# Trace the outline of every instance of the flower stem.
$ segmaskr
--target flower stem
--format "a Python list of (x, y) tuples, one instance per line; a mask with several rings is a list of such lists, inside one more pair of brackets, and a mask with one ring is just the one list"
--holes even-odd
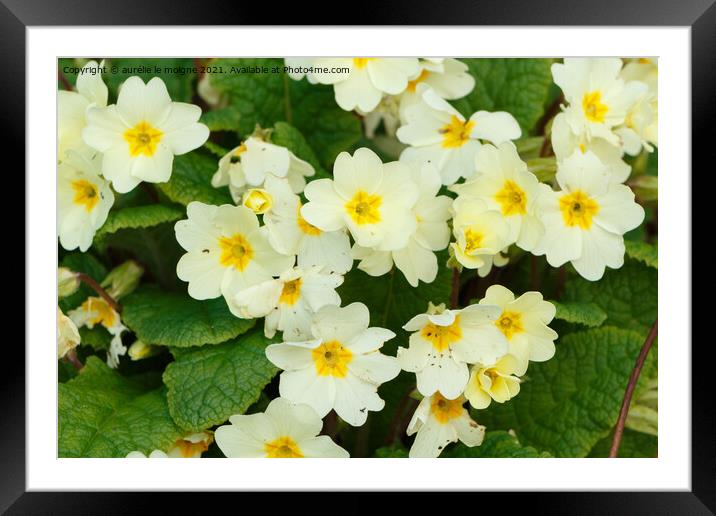
[(658, 332), (658, 318), (654, 322), (640, 352), (633, 370), (629, 379), (615, 429), (612, 443), (609, 454), (609, 458), (616, 458), (617, 456), (626, 421), (632, 397), (642, 368)]
[(88, 275), (81, 272), (77, 274), (78, 279), (89, 286), (113, 308), (117, 313), (121, 313), (122, 308), (95, 280)]
[(452, 288), (450, 301), (450, 305), (451, 309), (457, 309), (459, 302), (460, 280), (460, 272), (458, 268), (453, 268), (452, 284)]
[(74, 366), (77, 371), (81, 370), (84, 366), (77, 356), (75, 349), (70, 349), (65, 356), (65, 358), (68, 362)]

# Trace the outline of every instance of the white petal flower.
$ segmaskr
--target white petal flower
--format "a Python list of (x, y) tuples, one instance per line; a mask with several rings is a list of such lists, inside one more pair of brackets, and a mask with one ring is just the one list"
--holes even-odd
[(485, 140), (497, 145), (520, 137), (521, 129), (513, 116), (505, 112), (496, 112), (478, 111), (467, 120), (432, 89), (422, 84), (417, 87), (417, 94), (422, 98), (422, 102), (416, 102), (406, 107), (404, 111), (405, 124), (399, 128), (396, 134), (399, 140), (411, 146), (405, 149), (400, 157), (401, 161), (417, 161), (421, 163), (432, 163), (438, 168), (444, 185), (454, 184), (460, 177), (470, 178), (474, 173), (474, 162), (477, 151), (480, 147), (480, 140)]
[(622, 67), (622, 60), (618, 58), (565, 58), (563, 63), (552, 64), (552, 74), (555, 82), (562, 90), (569, 106), (565, 111), (567, 122), (576, 135), (586, 134), (587, 139), (594, 137), (601, 137), (616, 146), (621, 142), (612, 129), (623, 123), (630, 108), (647, 89), (645, 84), (638, 81), (625, 82), (619, 75)]
[(88, 297), (79, 307), (67, 313), (77, 327), (81, 327), (85, 326), (91, 329), (98, 324), (104, 327), (112, 336), (110, 347), (107, 352), (107, 363), (110, 368), (117, 368), (119, 364), (119, 356), (127, 354), (127, 349), (122, 342), (121, 335), (127, 329), (122, 323), (119, 313), (115, 310), (101, 297)]
[(455, 185), (450, 188), (462, 197), (484, 200), (489, 209), (499, 211), (509, 226), (508, 243), (516, 243), (521, 248), (528, 251), (534, 247), (544, 232), (544, 228), (534, 213), (535, 202), (538, 191), (539, 180), (527, 169), (526, 164), (521, 160), (514, 145), (510, 142), (505, 142), (497, 148), (489, 144), (481, 146), (476, 157), (476, 177), (463, 184)]
[(294, 404), (283, 398), (276, 398), (269, 403), (265, 412), (248, 415), (234, 415), (229, 419), (230, 424), (221, 426), (214, 431), (217, 444), (226, 457), (233, 458), (349, 458), (348, 452), (333, 442), (329, 436), (318, 435), (322, 428), (322, 421), (316, 411), (306, 404)]
[(87, 123), (87, 109), (92, 106), (103, 107), (107, 106), (108, 90), (101, 77), (101, 72), (104, 62), (98, 65), (96, 61), (89, 61), (82, 68), (77, 78), (76, 87), (77, 91), (58, 91), (58, 158), (60, 162), (65, 159), (67, 151), (72, 150), (91, 157), (94, 152), (86, 146), (82, 138), (82, 132)]
[(508, 352), (508, 343), (505, 337), (494, 324), (501, 310), (495, 306), (472, 305), (461, 310), (445, 310), (444, 306), (433, 309), (429, 309), (428, 313), (416, 315), (402, 327), (412, 333), (409, 340), (409, 348), (398, 347), (398, 362), (403, 370), (416, 373), (418, 391), (425, 396), (429, 396), (438, 391), (448, 399), (455, 399), (463, 392), (468, 381), (469, 376), (467, 364), (478, 363), (493, 363)]
[(288, 70), (287, 73), (291, 79), (298, 81), (306, 77), (309, 83), (315, 84), (316, 80), (313, 75), (312, 71), (314, 67), (315, 58), (311, 57), (287, 57), (283, 59)]
[(525, 293), (516, 299), (513, 293), (508, 289), (500, 285), (492, 285), (487, 290), (484, 298), (479, 301), (479, 305), (497, 306), (502, 310), (494, 324), (502, 332), (509, 342), (509, 353), (517, 360), (514, 369), (516, 375), (521, 376), (526, 372), (529, 361), (542, 362), (548, 360), (554, 356), (555, 350), (554, 341), (558, 336), (556, 332), (547, 326), (555, 316), (556, 308), (551, 302), (544, 301), (541, 293), (532, 291)]
[(83, 139), (89, 146), (103, 153), (102, 174), (110, 181), (117, 192), (126, 193), (143, 181), (158, 183), (168, 181), (171, 175), (174, 155), (180, 155), (195, 149), (204, 144), (209, 136), (209, 129), (198, 121), (202, 111), (198, 106), (172, 101), (162, 80), (156, 76), (146, 84), (137, 76), (126, 79), (121, 88), (116, 105), (105, 107), (90, 107), (87, 112), (88, 123), (82, 132)]
[(133, 451), (127, 454), (126, 458), (168, 458), (167, 454), (160, 450), (153, 450), (148, 457), (141, 451)]
[(407, 435), (417, 434), (409, 452), (409, 458), (433, 458), (438, 457), (444, 448), (449, 444), (459, 440), (469, 447), (479, 446), (484, 439), (485, 427), (472, 420), (468, 412), (463, 406), (465, 398), (461, 396), (453, 400), (446, 399), (439, 392), (423, 399), (416, 410), (407, 428)]
[(623, 160), (624, 151), (621, 147), (617, 146), (602, 138), (594, 137), (589, 140), (584, 132), (580, 135), (573, 132), (567, 121), (565, 113), (558, 113), (553, 120), (551, 132), (551, 143), (558, 163), (571, 156), (577, 151), (585, 153), (589, 150), (594, 153), (609, 170), (611, 182), (622, 183), (628, 178), (632, 167)]
[(281, 396), (296, 403), (304, 403), (310, 406), (323, 418), (332, 408), (344, 421), (354, 426), (360, 426), (365, 423), (369, 411), (381, 411), (385, 403), (377, 394), (378, 386), (396, 377), (401, 370), (395, 358), (381, 354), (379, 350), (384, 342), (396, 336), (393, 332), (384, 328), (369, 327), (369, 311), (363, 303), (353, 303), (345, 307), (325, 306), (314, 316), (312, 327), (313, 339), (303, 342), (286, 342), (266, 347), (266, 356), (274, 364), (285, 371), (280, 376), (279, 392)]
[(417, 186), (411, 178), (408, 166), (400, 162), (382, 163), (379, 157), (369, 149), (360, 147), (352, 156), (346, 152), (339, 153), (334, 165), (334, 179), (321, 179), (313, 181), (306, 187), (305, 194), (309, 202), (301, 208), (301, 214), (306, 221), (324, 231), (336, 231), (347, 227), (357, 243), (364, 247), (374, 247), (380, 250), (400, 249), (406, 246), (410, 237), (416, 231), (417, 223), (412, 211), (419, 194)]
[(182, 438), (177, 440), (173, 446), (167, 452), (168, 458), (200, 458), (203, 452), (207, 451), (209, 447), (214, 440), (214, 434), (210, 431), (202, 431), (187, 435)]
[(65, 160), (58, 165), (57, 199), (58, 203), (58, 232), (61, 245), (68, 250), (79, 248), (83, 253), (91, 246), (96, 231), (103, 225), (114, 202), (114, 195), (107, 181), (100, 177), (97, 159), (89, 160), (75, 151), (68, 151)]
[(588, 280), (595, 281), (603, 276), (605, 267), (619, 268), (623, 265), (624, 247), (623, 234), (639, 225), (644, 219), (644, 209), (634, 201), (634, 194), (628, 186), (610, 182), (610, 170), (590, 151), (583, 153), (576, 151), (574, 155), (562, 162), (556, 175), (561, 191), (554, 192), (546, 185), (539, 185), (543, 191), (538, 198), (538, 213), (545, 227), (545, 235), (532, 252), (536, 255), (545, 255), (549, 264), (557, 268), (570, 260), (578, 273)]
[[(617, 132), (623, 140), (626, 152), (635, 156), (643, 148), (649, 152), (653, 150), (653, 146), (658, 146), (658, 59), (642, 58), (627, 62), (621, 72), (621, 77), (626, 81), (640, 81), (647, 85), (648, 89), (646, 93), (640, 97), (636, 104), (627, 114), (623, 128), (618, 128)], [(629, 142), (635, 142), (631, 148), (627, 148)]]
[(57, 307), (57, 331), (58, 359), (63, 357), (71, 350), (75, 348), (79, 345), (81, 340), (79, 332), (74, 322)]
[(520, 379), (515, 375), (518, 367), (517, 360), (509, 353), (492, 365), (477, 364), (472, 367), (470, 379), (465, 390), (465, 396), (471, 405), (477, 409), (487, 408), (493, 400), (499, 403), (503, 403), (516, 396), (520, 389)]
[(278, 279), (272, 279), (241, 291), (233, 299), (229, 306), (232, 312), (239, 317), (248, 318), (265, 317), (265, 336), (272, 339), (278, 329), (283, 332), (283, 340), (288, 341), (304, 341), (312, 338), (311, 329), (312, 318), (319, 309), (326, 305), (339, 306), (341, 301), (335, 289), (343, 283), (343, 276), (334, 273), (322, 272), (320, 265), (308, 269), (294, 268), (282, 273)]
[(441, 186), (440, 176), (433, 165), (415, 166), (413, 178), (419, 189), (419, 196), (413, 210), (417, 226), (405, 248), (388, 251), (375, 250), (355, 245), (352, 252), (353, 257), (361, 260), (358, 268), (373, 276), (379, 276), (388, 272), (394, 263), (413, 287), (417, 287), (419, 280), (430, 283), (436, 278), (438, 270), (437, 256), (433, 253), (446, 248), (450, 239), (450, 232), (447, 221), (450, 217), (451, 198), (437, 195)]
[(324, 231), (306, 221), (301, 214), (301, 198), (293, 193), (287, 181), (276, 178), (267, 178), (264, 186), (271, 196), (273, 203), (271, 207), (264, 215), (264, 222), (268, 230), (269, 241), (276, 251), (285, 255), (297, 255), (297, 263), (299, 267), (308, 268), (321, 265), (325, 270), (343, 274), (351, 269), (353, 260), (350, 251), (350, 241), (345, 229), (333, 231)]
[(462, 266), (482, 272), (491, 268), (493, 261), (498, 254), (510, 244), (510, 227), (506, 219), (498, 210), (489, 208), (486, 202), (480, 199), (459, 197), (452, 203), (455, 214), (453, 221), (453, 231), (456, 241), (450, 244), (451, 253)]
[(223, 295), (229, 304), (237, 293), (246, 288), (268, 280), (279, 275), (293, 265), (294, 257), (280, 255), (269, 245), (266, 227), (260, 227), (256, 216), (248, 207), (227, 205), (215, 206), (192, 201), (187, 207), (188, 219), (176, 222), (175, 229), (177, 241), (188, 252), (181, 257), (177, 265), (177, 274), (179, 278), (189, 283), (188, 290), (190, 296), (198, 300), (211, 299)]
[[(402, 93), (408, 85), (409, 79), (417, 74), (419, 70), (418, 58), (316, 58), (312, 64), (318, 69), (313, 73), (313, 77), (318, 83), (334, 85), (335, 96), (337, 104), (346, 111), (351, 111), (357, 108), (366, 113), (372, 111), (378, 104), (384, 94), (396, 95)], [(339, 72), (335, 70), (349, 70)]]

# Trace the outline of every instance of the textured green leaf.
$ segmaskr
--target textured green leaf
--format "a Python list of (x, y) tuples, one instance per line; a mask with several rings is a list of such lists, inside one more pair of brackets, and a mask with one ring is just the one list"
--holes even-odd
[(226, 421), (231, 415), (244, 413), (248, 407), (258, 400), (262, 390), (279, 370), (265, 358), (264, 350), (269, 341), (263, 337), (262, 332), (257, 331), (216, 346), (206, 347), (195, 351), (180, 353), (175, 361), (168, 366), (163, 376), (164, 382), (168, 388), (168, 398), (171, 415), (179, 426), (189, 431), (198, 431)]
[(95, 238), (116, 232), (121, 229), (132, 229), (149, 227), (168, 222), (172, 222), (180, 219), (184, 216), (185, 212), (183, 208), (178, 206), (162, 204), (151, 204), (153, 205), (130, 207), (110, 212), (105, 224), (97, 231)]
[(185, 205), (192, 201), (198, 201), (208, 204), (218, 205), (232, 203), (227, 189), (216, 189), (211, 184), (211, 179), (218, 166), (218, 159), (196, 152), (174, 157), (173, 172), (169, 181), (155, 185), (166, 195), (169, 200)]
[(285, 147), (289, 150), (296, 156), (312, 165), (317, 173), (312, 179), (320, 177), (328, 177), (328, 175), (322, 167), (315, 153), (301, 133), (301, 132), (286, 122), (277, 122), (274, 126), (274, 130), (271, 134), (272, 143)]
[(658, 268), (658, 251), (656, 246), (642, 241), (626, 240), (625, 243), (626, 253), (629, 257), (640, 261), (653, 268)]
[(209, 127), (210, 131), (240, 131), (240, 111), (234, 106), (227, 106), (227, 107), (205, 112), (201, 116), (200, 121)]
[(138, 76), (147, 82), (156, 76), (163, 80), (173, 101), (191, 102), (194, 92), (194, 80), (197, 74), (191, 73), (182, 73), (182, 69), (191, 68), (195, 65), (192, 58), (114, 58), (106, 61), (108, 67), (117, 67), (116, 71), (103, 75), (111, 93), (110, 103), (115, 99), (120, 85), (128, 78), (132, 76)]
[(90, 346), (95, 350), (105, 350), (109, 349), (110, 344), (112, 337), (106, 329), (102, 325), (97, 325), (92, 328), (84, 327), (79, 328), (79, 331), (81, 339), (81, 345), (86, 346), (84, 345)]
[(452, 103), (467, 117), (480, 110), (495, 111), (507, 111), (517, 119), (524, 133), (529, 133), (544, 113), (544, 105), (549, 96), (552, 82), (551, 69), (552, 59), (479, 58), (481, 59), (462, 59), (477, 82), (471, 94)]
[[(619, 448), (618, 457), (623, 458), (654, 458), (658, 457), (658, 437), (634, 431), (627, 428), (623, 433)], [(606, 437), (598, 442), (590, 452), (588, 457), (608, 457), (613, 438), (613, 432)]]
[(539, 458), (552, 457), (548, 452), (541, 452), (530, 446), (523, 446), (516, 437), (505, 431), (487, 431), (484, 440), (480, 446), (472, 447), (467, 447), (463, 443), (459, 442), (447, 449), (442, 456), (448, 458)]
[(386, 446), (378, 448), (375, 452), (375, 457), (380, 458), (408, 458), (408, 450), (404, 446), (400, 445), (395, 445), (391, 446)]
[(167, 293), (153, 287), (143, 287), (124, 299), (123, 320), (128, 327), (135, 332), (138, 338), (146, 343), (175, 347), (188, 347), (222, 343), (247, 331), (255, 324), (254, 320), (240, 319), (231, 314), (223, 298), (201, 301), (193, 299), (186, 294)]
[[(257, 124), (265, 128), (273, 126), (278, 122), (285, 121), (297, 128), (315, 152), (324, 168), (330, 169), (339, 151), (349, 150), (358, 142), (362, 133), (360, 121), (354, 114), (342, 110), (336, 103), (332, 86), (312, 85), (305, 80), (295, 82), (282, 72), (284, 64), (282, 59), (259, 59), (240, 58), (215, 60), (214, 64), (223, 68), (223, 73), (212, 73), (211, 83), (218, 90), (228, 95), (230, 104), (240, 112), (239, 131), (245, 136), (251, 134)], [(245, 69), (249, 66), (258, 67), (279, 68), (278, 73), (250, 72)]]
[[(91, 254), (75, 252), (67, 255), (62, 260), (60, 265), (66, 267), (75, 272), (81, 272), (88, 275), (99, 283), (104, 279), (108, 272), (105, 266)], [(96, 295), (95, 291), (85, 284), (82, 283), (79, 289), (73, 295), (62, 298), (58, 301), (59, 306), (65, 314), (70, 310), (75, 308), (81, 304), (87, 297)]]
[(624, 328), (632, 329), (642, 332), (645, 339), (649, 328), (657, 317), (657, 297), (658, 275), (657, 270), (632, 260), (627, 260), (621, 269), (607, 269), (602, 280), (595, 282), (588, 281), (581, 278), (574, 278), (567, 282), (563, 302), (595, 303), (607, 313), (606, 324)]
[(585, 457), (598, 441), (608, 435), (616, 422), (628, 379), (643, 341), (642, 336), (632, 331), (610, 327), (603, 327), (569, 334), (558, 341), (556, 355), (548, 362), (531, 364), (518, 396), (503, 404), (492, 403), (488, 409), (475, 412), (475, 419), (492, 430), (514, 430), (520, 442), (559, 457)]
[(59, 457), (125, 457), (129, 452), (137, 450), (148, 453), (155, 449), (166, 449), (182, 436), (182, 432), (174, 423), (168, 411), (165, 388), (161, 386), (148, 391), (146, 379), (126, 378), (108, 367), (98, 358), (89, 356), (85, 366), (77, 377), (58, 386), (58, 405)]
[(572, 323), (580, 324), (591, 327), (598, 327), (606, 320), (607, 316), (606, 312), (594, 303), (589, 303), (575, 302), (563, 303), (555, 301), (549, 301), (556, 306), (556, 318)]

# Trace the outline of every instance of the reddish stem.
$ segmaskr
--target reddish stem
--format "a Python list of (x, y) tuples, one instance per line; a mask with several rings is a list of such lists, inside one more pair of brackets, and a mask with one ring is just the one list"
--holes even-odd
[(77, 273), (78, 279), (83, 282), (89, 286), (113, 308), (117, 313), (121, 313), (121, 306), (92, 278), (88, 275), (84, 273)]
[(453, 269), (452, 284), (452, 288), (450, 302), (450, 307), (453, 309), (457, 309), (459, 302), (460, 280), (460, 272), (458, 268)]

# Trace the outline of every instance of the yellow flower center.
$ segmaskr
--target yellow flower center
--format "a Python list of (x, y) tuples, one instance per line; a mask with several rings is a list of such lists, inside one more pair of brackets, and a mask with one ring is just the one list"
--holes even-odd
[(296, 441), (289, 436), (282, 436), (272, 441), (265, 443), (264, 446), (267, 458), (303, 458), (304, 456)]
[(460, 325), (460, 316), (458, 315), (450, 326), (441, 326), (430, 323), (424, 326), (421, 330), (421, 336), (430, 342), (437, 351), (442, 351), (448, 348), (452, 344), (460, 340), (462, 336), (462, 333)]
[(495, 195), (495, 200), (501, 205), (501, 211), (504, 216), (519, 215), (524, 215), (526, 212), (526, 203), (527, 199), (525, 193), (515, 181), (511, 180), (506, 180), (501, 190)]
[(440, 424), (446, 424), (451, 420), (460, 417), (463, 412), (463, 401), (461, 396), (454, 400), (449, 400), (443, 397), (440, 392), (436, 392), (433, 396), (430, 409), (433, 415)]
[(88, 321), (90, 325), (100, 324), (109, 329), (115, 325), (117, 314), (112, 308), (104, 299), (97, 297), (88, 297), (81, 306), (83, 310), (89, 313), (94, 313), (95, 315)]
[(470, 253), (475, 251), (481, 248), (482, 242), (485, 236), (480, 232), (469, 227), (465, 232), (465, 252)]
[(284, 283), (282, 291), (280, 297), (279, 302), (283, 304), (294, 305), (300, 297), (302, 280), (303, 279), (300, 278)]
[(364, 191), (360, 190), (354, 196), (345, 206), (346, 210), (351, 217), (358, 225), (373, 224), (380, 222), (381, 218), (380, 207), (382, 203), (382, 199), (379, 195), (373, 194), (369, 194)]
[(257, 214), (265, 214), (273, 205), (273, 198), (265, 189), (249, 189), (243, 195), (242, 202), (243, 206), (247, 207)]
[(595, 90), (594, 92), (586, 93), (583, 98), (582, 104), (585, 115), (589, 121), (599, 123), (603, 122), (609, 109), (608, 106), (601, 102), (601, 92)]
[(408, 82), (407, 90), (412, 93), (416, 92), (417, 85), (427, 79), (430, 74), (429, 70), (423, 69), (419, 76), (415, 79)]
[(583, 229), (589, 229), (592, 224), (592, 219), (599, 211), (599, 204), (585, 193), (579, 190), (562, 196), (559, 200), (560, 209), (562, 213), (565, 224), (570, 227), (578, 226)]
[(71, 186), (75, 194), (73, 199), (73, 203), (84, 206), (87, 212), (91, 212), (100, 200), (99, 192), (97, 186), (85, 179), (82, 179), (71, 182)]
[(369, 61), (376, 58), (353, 58), (353, 66), (358, 69), (362, 69), (366, 67)]
[(461, 120), (456, 116), (452, 114), (451, 122), (442, 127), (439, 131), (443, 136), (442, 148), (458, 148), (465, 144), (470, 138), (470, 134), (475, 124), (475, 121), (465, 121)]
[(140, 155), (144, 155), (149, 157), (153, 156), (156, 151), (157, 145), (163, 137), (163, 132), (151, 126), (148, 122), (142, 121), (134, 127), (129, 129), (124, 132), (124, 139), (129, 143), (129, 148), (130, 156), (135, 157)]
[(322, 344), (312, 351), (312, 357), (314, 361), (318, 376), (332, 376), (340, 378), (344, 378), (347, 374), (348, 370), (348, 365), (353, 359), (353, 355), (351, 351), (343, 347), (340, 342), (334, 340)]
[(225, 267), (233, 267), (239, 271), (243, 271), (248, 265), (253, 257), (254, 251), (247, 239), (242, 234), (236, 234), (230, 237), (221, 237), (219, 240), (219, 246), (221, 250), (221, 254), (219, 260), (221, 265)]
[(300, 230), (305, 234), (312, 236), (317, 236), (321, 234), (321, 230), (309, 223), (303, 218), (301, 214), (301, 209), (302, 205), (299, 201), (298, 207), (297, 224)]
[(522, 317), (520, 313), (504, 310), (500, 317), (495, 323), (497, 327), (505, 336), (510, 341), (515, 334), (523, 333), (524, 329), (522, 325)]

